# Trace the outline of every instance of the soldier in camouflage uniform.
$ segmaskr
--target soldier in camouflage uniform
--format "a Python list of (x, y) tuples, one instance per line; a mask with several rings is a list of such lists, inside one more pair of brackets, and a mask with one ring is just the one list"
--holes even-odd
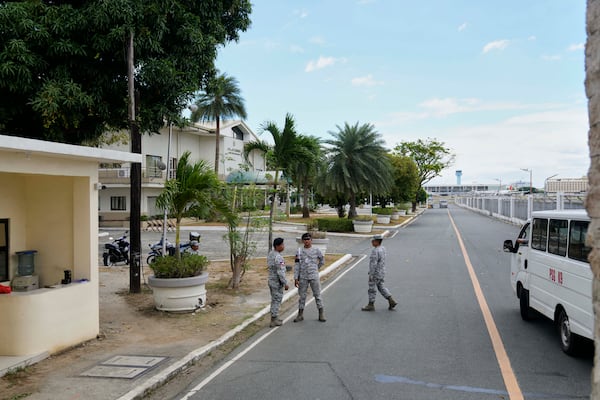
[(320, 249), (312, 246), (312, 239), (310, 233), (303, 233), (302, 238), (304, 246), (298, 249), (295, 257), (294, 276), (294, 283), (298, 290), (299, 297), (298, 316), (292, 321), (297, 322), (303, 321), (303, 314), (308, 286), (310, 285), (318, 310), (319, 314), (318, 320), (322, 322), (326, 321), (324, 314), (319, 276), (319, 269), (324, 265), (324, 257)]
[(286, 267), (284, 259), (281, 253), (285, 247), (283, 238), (276, 238), (273, 242), (273, 249), (269, 254), (267, 259), (268, 269), (268, 284), (271, 296), (271, 318), (270, 327), (281, 326), (282, 324), (282, 320), (278, 318), (279, 311), (283, 296), (283, 289), (288, 290), (289, 288), (286, 278)]
[(368, 305), (362, 307), (362, 311), (375, 311), (374, 304), (376, 298), (377, 290), (381, 293), (383, 297), (387, 299), (389, 304), (388, 309), (392, 311), (397, 304), (388, 289), (384, 286), (386, 250), (381, 244), (383, 239), (383, 235), (374, 235), (371, 242), (373, 247), (370, 255), (369, 268), (368, 277), (369, 275), (368, 290)]

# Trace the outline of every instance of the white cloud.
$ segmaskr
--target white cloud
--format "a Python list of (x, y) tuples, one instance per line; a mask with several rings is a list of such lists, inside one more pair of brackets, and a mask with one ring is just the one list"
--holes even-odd
[(465, 30), (467, 27), (467, 23), (465, 23), (461, 24), (458, 28), (459, 33), (460, 32)]
[(489, 51), (496, 50), (504, 50), (509, 45), (510, 41), (508, 40), (499, 40), (491, 42), (490, 42), (486, 44), (483, 48), (482, 53), (488, 53)]
[(338, 62), (343, 62), (343, 59), (337, 59), (333, 57), (326, 57), (320, 56), (318, 60), (310, 60), (307, 64), (305, 68), (305, 72), (311, 72), (328, 67), (335, 65)]
[(377, 81), (373, 78), (372, 74), (368, 74), (368, 75), (361, 77), (357, 77), (352, 79), (351, 82), (353, 86), (365, 86), (370, 87), (378, 85), (382, 85), (384, 83), (381, 81)]
[(444, 116), (457, 113), (472, 111), (481, 104), (479, 99), (467, 99), (445, 98), (442, 99), (438, 98), (433, 98), (420, 103), (419, 106), (425, 108), (428, 112), (429, 115), (440, 116)]
[(295, 53), (304, 53), (304, 49), (300, 46), (296, 45), (291, 45), (290, 48), (290, 52)]
[[(463, 170), (462, 184), (474, 183), (497, 184), (496, 179), (501, 179), (504, 185), (519, 180), (528, 181), (530, 175), (519, 168), (532, 168), (533, 184), (537, 187), (542, 187), (545, 178), (558, 173), (560, 178), (579, 177), (586, 173), (590, 162), (587, 141), (588, 120), (586, 106), (560, 105), (548, 103), (517, 107), (512, 115), (495, 123), (470, 123), (473, 119), (467, 116), (454, 124), (435, 129), (427, 128), (425, 132), (407, 128), (407, 124), (416, 119), (422, 120), (413, 126), (424, 125), (423, 121), (431, 116), (427, 113), (394, 113), (383, 123), (375, 123), (381, 132), (388, 148), (392, 148), (401, 141), (406, 140), (412, 141), (420, 138), (433, 137), (443, 142), (456, 156), (454, 165), (443, 171), (441, 176), (433, 180), (431, 184), (452, 184), (456, 182), (455, 170)], [(467, 101), (463, 108), (486, 106), (480, 100), (472, 104)], [(409, 130), (410, 135), (402, 134)], [(458, 107), (463, 104), (457, 101)]]
[(311, 43), (319, 45), (323, 45), (326, 43), (324, 38), (323, 38), (319, 36), (314, 36), (310, 38), (309, 41)]
[(300, 18), (305, 18), (309, 15), (307, 11), (303, 9), (298, 9), (300, 10), (294, 10), (294, 14), (298, 16)]
[(579, 43), (577, 44), (571, 44), (568, 48), (567, 50), (570, 51), (575, 51), (584, 50), (585, 46), (584, 43)]
[(557, 61), (561, 59), (561, 56), (559, 55), (542, 55), (542, 60), (547, 61)]

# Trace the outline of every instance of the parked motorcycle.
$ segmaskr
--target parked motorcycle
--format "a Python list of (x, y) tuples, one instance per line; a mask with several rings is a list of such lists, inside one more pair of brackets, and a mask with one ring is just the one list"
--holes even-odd
[(105, 249), (103, 253), (103, 262), (104, 266), (115, 265), (120, 262), (125, 262), (125, 264), (129, 264), (129, 248), (130, 244), (127, 240), (127, 236), (126, 234), (116, 239), (109, 238), (113, 242), (105, 244)]
[[(163, 242), (161, 237), (159, 241), (153, 244), (149, 244), (150, 250), (149, 254), (147, 258), (147, 266), (153, 263), (157, 257), (162, 257)], [(189, 237), (189, 241), (180, 243), (179, 250), (180, 248), (180, 254), (182, 254), (191, 247), (191, 241), (199, 241), (201, 235), (197, 232), (190, 232)], [(171, 243), (166, 239), (166, 251), (169, 256), (175, 256), (175, 244)]]

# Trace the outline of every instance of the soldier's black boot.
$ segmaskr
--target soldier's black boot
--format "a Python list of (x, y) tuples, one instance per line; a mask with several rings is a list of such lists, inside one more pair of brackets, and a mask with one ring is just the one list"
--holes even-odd
[(363, 311), (375, 311), (374, 303), (373, 302), (369, 302), (368, 305), (365, 306), (360, 309)]
[(324, 310), (323, 308), (319, 308), (318, 311), (319, 311), (319, 315), (318, 320), (321, 322), (325, 322), (326, 320), (326, 318), (324, 316)]
[(394, 300), (392, 296), (391, 296), (387, 299), (389, 304), (388, 310), (393, 310), (398, 303)]
[(303, 309), (300, 309), (299, 308), (297, 317), (292, 321), (295, 322), (299, 322), (304, 320), (303, 315)]
[(271, 327), (281, 326), (282, 324), (282, 320), (281, 320), (277, 317), (273, 317), (272, 315), (271, 319), (270, 326)]

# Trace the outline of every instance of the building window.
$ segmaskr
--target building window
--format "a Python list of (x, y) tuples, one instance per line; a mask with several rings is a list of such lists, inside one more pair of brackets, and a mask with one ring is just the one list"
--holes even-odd
[(110, 200), (111, 204), (111, 210), (114, 211), (124, 211), (127, 209), (126, 206), (126, 197), (124, 196), (111, 196)]
[(236, 126), (232, 128), (232, 130), (234, 133), (236, 139), (241, 140), (243, 141), (244, 137), (243, 131), (237, 126)]
[(162, 171), (159, 167), (162, 163), (162, 157), (158, 156), (150, 155), (146, 155), (146, 177), (157, 178), (162, 177)]
[(5, 281), (9, 280), (8, 272), (9, 250), (9, 225), (8, 219), (0, 219), (0, 281)]

